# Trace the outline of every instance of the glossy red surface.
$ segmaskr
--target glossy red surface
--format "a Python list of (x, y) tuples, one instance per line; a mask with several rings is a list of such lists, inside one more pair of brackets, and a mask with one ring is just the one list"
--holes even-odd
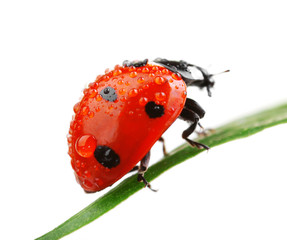
[[(127, 173), (144, 157), (154, 144), (166, 130), (178, 117), (184, 105), (186, 98), (186, 85), (180, 76), (176, 75), (163, 67), (150, 64), (142, 67), (122, 67), (117, 65), (114, 70), (105, 72), (107, 74), (98, 76), (96, 81), (90, 84), (88, 88), (84, 90), (84, 95), (81, 101), (74, 106), (75, 115), (71, 123), (68, 140), (69, 146), (69, 154), (72, 158), (71, 163), (78, 181), (83, 188), (89, 192), (93, 192), (101, 190), (111, 185), (122, 177)], [(96, 146), (94, 144), (110, 146), (120, 157), (120, 164), (113, 168), (107, 168), (101, 165), (91, 153)], [(157, 104), (164, 106), (164, 115), (157, 118), (150, 118), (145, 111), (145, 106), (149, 101), (153, 101)], [(116, 91), (117, 99), (113, 102), (103, 99), (99, 92), (108, 86), (112, 87)]]

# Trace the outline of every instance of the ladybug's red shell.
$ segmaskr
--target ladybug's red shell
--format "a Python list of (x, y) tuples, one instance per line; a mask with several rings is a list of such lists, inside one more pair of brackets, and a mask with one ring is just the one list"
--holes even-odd
[[(122, 177), (132, 169), (149, 151), (154, 144), (166, 130), (177, 118), (181, 112), (185, 103), (186, 97), (186, 87), (185, 83), (178, 74), (174, 73), (163, 67), (150, 64), (139, 67), (128, 67), (116, 66), (114, 70), (108, 72), (104, 75), (97, 77), (96, 81), (90, 84), (88, 88), (84, 90), (84, 95), (81, 101), (75, 105), (74, 109), (75, 113), (74, 119), (71, 123), (68, 140), (72, 166), (75, 171), (76, 177), (81, 186), (88, 192), (93, 192), (101, 190), (111, 185)], [(98, 146), (102, 147), (106, 147), (112, 151), (108, 152), (116, 155), (118, 158), (117, 162), (112, 166), (106, 166), (97, 159), (95, 150)], [(156, 113), (149, 112), (149, 106), (156, 108)]]

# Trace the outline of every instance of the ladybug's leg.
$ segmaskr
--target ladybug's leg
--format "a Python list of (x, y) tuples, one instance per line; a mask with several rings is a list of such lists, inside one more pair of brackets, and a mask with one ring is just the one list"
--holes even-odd
[(209, 147), (205, 145), (194, 141), (187, 138), (195, 131), (195, 130), (199, 122), (199, 119), (203, 117), (205, 113), (205, 112), (200, 106), (198, 103), (191, 99), (187, 98), (185, 105), (180, 115), (180, 118), (191, 123), (191, 124), (182, 134), (183, 139), (185, 139), (191, 146), (196, 147), (200, 149), (209, 149)]
[(137, 164), (136, 166), (132, 168), (129, 172), (130, 173), (136, 171), (138, 171), (139, 170), (139, 166)]
[(167, 156), (168, 154), (166, 150), (165, 141), (163, 137), (161, 137), (157, 140), (161, 142), (162, 142), (163, 146), (163, 152), (164, 156)]
[[(161, 142), (162, 142), (163, 146), (163, 148), (162, 146), (164, 156), (167, 156), (168, 154), (166, 150), (165, 141), (163, 137), (161, 137), (157, 140)], [(135, 171), (139, 171), (140, 167), (140, 166), (137, 165), (133, 167), (129, 172), (130, 173)]]
[(185, 139), (192, 147), (196, 147), (200, 149), (204, 149), (203, 148), (208, 150), (209, 148), (209, 147), (201, 143), (199, 143), (195, 141), (188, 139), (188, 138), (194, 131), (197, 125), (199, 118), (196, 117), (198, 116), (194, 116), (193, 120), (194, 120), (188, 128), (184, 131), (183, 131), (182, 135), (183, 139)]
[(147, 187), (153, 191), (155, 191), (156, 193), (157, 190), (152, 189), (150, 184), (144, 177), (144, 173), (147, 171), (149, 163), (150, 157), (150, 150), (143, 158), (140, 163), (140, 165), (138, 171), (138, 176), (137, 180), (140, 182), (142, 182), (146, 185), (144, 186)]
[(201, 129), (201, 131), (195, 131), (198, 136), (200, 137), (204, 137), (208, 136), (213, 133), (215, 132), (215, 130), (210, 128), (207, 129), (205, 128), (198, 122), (198, 125)]
[[(184, 109), (194, 112), (199, 118), (203, 118), (205, 114), (205, 112), (203, 108), (195, 101), (193, 99), (187, 98), (184, 106)], [(189, 120), (187, 119), (186, 119), (187, 121)]]

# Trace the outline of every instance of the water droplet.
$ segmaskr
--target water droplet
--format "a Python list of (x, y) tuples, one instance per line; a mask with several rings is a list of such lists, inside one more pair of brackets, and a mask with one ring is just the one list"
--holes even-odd
[(130, 116), (134, 115), (134, 112), (133, 111), (129, 111), (128, 113)]
[(137, 80), (138, 83), (142, 83), (146, 81), (145, 80), (143, 77), (139, 77)]
[(95, 179), (95, 184), (98, 186), (100, 186), (104, 184), (103, 180), (102, 180), (99, 178), (95, 178), (94, 181)]
[(89, 135), (84, 135), (78, 138), (75, 145), (76, 150), (79, 155), (85, 158), (92, 156), (96, 148), (97, 142), (94, 136), (87, 134)]
[(81, 110), (81, 115), (85, 116), (86, 115), (88, 114), (89, 110), (90, 109), (86, 106), (84, 106)]
[(86, 95), (87, 94), (89, 89), (87, 88), (86, 87), (83, 91), (84, 95)]
[(124, 84), (124, 81), (121, 79), (120, 81), (119, 79), (117, 83), (120, 85)]
[(130, 97), (134, 97), (138, 95), (138, 90), (136, 89), (131, 89), (128, 94)]
[(130, 72), (134, 71), (136, 68), (137, 67), (131, 66), (128, 68), (129, 72)]
[(89, 118), (93, 118), (94, 116), (94, 112), (89, 112), (88, 114)]
[(76, 160), (76, 166), (78, 169), (81, 165), (81, 164), (80, 160)]
[(164, 74), (169, 74), (169, 70), (167, 69), (163, 69), (162, 72)]
[(99, 112), (100, 111), (100, 107), (99, 106), (95, 108), (96, 112)]
[(131, 78), (135, 78), (137, 76), (137, 72), (134, 71), (129, 74), (129, 75)]
[(124, 102), (128, 99), (124, 96), (119, 99), (123, 102)]
[(148, 73), (149, 72), (149, 68), (145, 67), (142, 69), (143, 74), (144, 73)]
[(164, 83), (165, 82), (165, 78), (159, 76), (157, 77), (156, 77), (154, 81), (155, 81), (156, 84), (160, 85)]
[(87, 170), (85, 171), (84, 172), (85, 177), (89, 178), (91, 175), (91, 173)]
[(126, 93), (126, 89), (124, 88), (123, 88), (119, 90), (119, 94), (124, 95)]
[(117, 76), (123, 73), (122, 72), (120, 69), (117, 69), (113, 71), (113, 76)]
[(71, 143), (72, 141), (72, 136), (69, 135), (68, 137), (67, 135), (67, 139), (68, 143)]
[(118, 70), (122, 67), (118, 64), (116, 65), (115, 65), (114, 69), (117, 70)]
[(91, 98), (94, 98), (98, 93), (98, 91), (94, 89), (90, 89), (88, 93), (89, 93), (89, 97)]
[(73, 157), (73, 152), (71, 147), (69, 147), (68, 154), (72, 159)]
[(144, 86), (143, 84), (143, 89), (145, 89), (145, 90), (149, 88), (149, 84), (145, 84)]
[(139, 99), (139, 103), (141, 106), (145, 106), (148, 102), (148, 98), (144, 97), (142, 97)]
[(104, 75), (98, 75), (96, 78), (96, 80), (98, 80)]
[(107, 81), (111, 78), (107, 75), (104, 75), (103, 78), (104, 81)]
[(93, 185), (89, 180), (85, 179), (83, 182), (83, 185), (88, 188), (94, 187), (93, 186)]
[(80, 102), (79, 102), (75, 104), (73, 108), (74, 112), (77, 113), (79, 111), (80, 107)]
[(157, 66), (153, 66), (152, 69), (153, 71), (157, 71), (158, 69), (158, 67)]
[(162, 101), (166, 99), (166, 94), (163, 92), (158, 92), (155, 94), (155, 98), (159, 101)]
[(176, 73), (173, 73), (172, 76), (173, 79), (176, 80), (181, 80), (182, 79), (180, 75), (181, 74)]
[(99, 93), (96, 97), (96, 101), (98, 101), (98, 102), (102, 100), (102, 97)]
[(98, 83), (97, 82), (93, 82), (89, 84), (89, 86), (88, 84), (89, 88), (94, 88), (95, 89), (98, 87)]

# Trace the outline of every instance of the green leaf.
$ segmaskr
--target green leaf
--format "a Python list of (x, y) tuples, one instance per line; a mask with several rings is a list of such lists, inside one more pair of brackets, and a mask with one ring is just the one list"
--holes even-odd
[[(69, 234), (91, 222), (110, 210), (126, 199), (130, 196), (144, 187), (144, 184), (137, 182), (137, 178), (136, 174), (125, 180), (88, 206), (81, 211), (53, 230), (42, 236), (37, 240), (47, 240), (58, 239)], [(218, 128), (210, 135), (197, 140), (211, 147), (212, 147), (237, 139), (246, 137), (261, 131), (266, 128), (274, 126), (278, 124), (287, 123), (287, 102), (286, 104), (269, 109), (237, 120)], [(199, 150), (191, 147), (186, 144), (183, 144), (169, 154), (169, 155), (150, 167), (145, 176), (148, 181), (151, 181), (167, 170), (184, 161), (198, 154), (205, 150)]]

